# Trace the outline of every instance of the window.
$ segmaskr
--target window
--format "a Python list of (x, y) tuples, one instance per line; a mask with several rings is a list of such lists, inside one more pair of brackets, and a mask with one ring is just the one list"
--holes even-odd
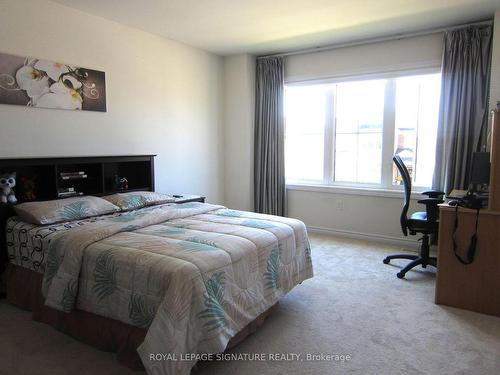
[(382, 143), (384, 108), (384, 95), (386, 82), (382, 80), (362, 81), (336, 84), (336, 98), (334, 105), (336, 113), (333, 180), (339, 182), (374, 183), (381, 183)]
[(325, 123), (326, 125), (328, 102), (327, 87), (323, 85), (302, 86), (299, 90), (287, 90), (286, 93), (285, 111), (286, 115), (286, 143), (285, 152), (288, 168), (286, 168), (287, 178), (294, 180), (312, 181), (317, 182), (323, 181), (323, 167), (324, 141)]
[(392, 154), (397, 153), (402, 157), (409, 169), (415, 186), (431, 187), (434, 166), (441, 74), (426, 74), (373, 80), (356, 80), (336, 83), (288, 85), (285, 92), (285, 118), (286, 124), (285, 145), (286, 183), (309, 183), (331, 185), (350, 185), (388, 188), (402, 183), (392, 163)]
[[(440, 94), (440, 75), (426, 75), (400, 78), (396, 80), (395, 145), (395, 152), (401, 156), (412, 177), (413, 182), (416, 186), (431, 187), (435, 161), (435, 153)], [(393, 183), (397, 185), (400, 181), (395, 166), (393, 172)]]

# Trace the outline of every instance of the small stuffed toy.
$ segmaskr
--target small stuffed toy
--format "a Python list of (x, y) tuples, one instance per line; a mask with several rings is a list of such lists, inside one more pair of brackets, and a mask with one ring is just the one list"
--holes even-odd
[(121, 177), (119, 181), (121, 191), (122, 190), (127, 190), (128, 188), (128, 179), (125, 177)]
[(8, 173), (0, 176), (0, 202), (5, 203), (16, 204), (17, 200), (13, 189), (16, 185), (16, 172), (12, 173)]
[(117, 175), (114, 176), (115, 189), (120, 190), (127, 190), (128, 188), (128, 179), (125, 177), (121, 177)]

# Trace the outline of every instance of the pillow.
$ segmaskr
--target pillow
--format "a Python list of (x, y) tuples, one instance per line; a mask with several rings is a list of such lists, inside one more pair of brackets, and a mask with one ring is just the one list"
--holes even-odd
[(72, 221), (94, 216), (112, 213), (118, 211), (119, 208), (106, 200), (92, 196), (85, 196), (83, 197), (76, 197), (56, 200), (37, 202), (28, 202), (19, 204), (14, 206), (17, 215), (24, 221), (31, 223), (44, 225), (67, 221)]
[(123, 211), (137, 209), (142, 207), (160, 204), (167, 203), (175, 202), (175, 198), (169, 195), (154, 192), (146, 191), (138, 191), (140, 192), (119, 193), (103, 197), (106, 200), (119, 207)]

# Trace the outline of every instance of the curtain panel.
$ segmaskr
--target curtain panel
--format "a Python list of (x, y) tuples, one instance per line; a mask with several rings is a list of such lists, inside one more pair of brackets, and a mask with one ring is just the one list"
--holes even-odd
[(465, 28), (446, 32), (444, 36), (444, 43), (442, 65), (442, 80), (440, 110), (436, 149), (436, 165), (433, 184), (434, 189), (443, 189), (447, 194), (453, 189), (467, 189), (469, 180), (473, 151), (485, 151), (487, 139), (488, 115), (488, 99), (492, 43), (492, 26), (474, 26)]
[(283, 57), (272, 57), (257, 60), (256, 84), (255, 119), (255, 136), (254, 191), (255, 211), (261, 213), (286, 216), (286, 197), (284, 155), (284, 64)]

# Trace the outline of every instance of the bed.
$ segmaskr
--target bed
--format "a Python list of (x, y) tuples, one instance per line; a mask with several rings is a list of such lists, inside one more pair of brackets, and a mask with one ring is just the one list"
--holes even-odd
[(305, 226), (300, 220), (229, 209), (223, 206), (201, 203), (172, 204), (167, 203), (87, 218), (45, 225), (30, 224), (17, 217), (10, 218), (6, 224), (7, 248), (9, 261), (8, 280), (8, 298), (11, 303), (33, 310), (35, 317), (102, 349), (117, 351), (123, 362), (131, 367), (139, 365), (138, 357), (149, 374), (188, 374), (197, 361), (197, 354), (222, 352), (239, 341), (258, 326), (283, 295), (305, 280), (313, 276), (310, 247)]

